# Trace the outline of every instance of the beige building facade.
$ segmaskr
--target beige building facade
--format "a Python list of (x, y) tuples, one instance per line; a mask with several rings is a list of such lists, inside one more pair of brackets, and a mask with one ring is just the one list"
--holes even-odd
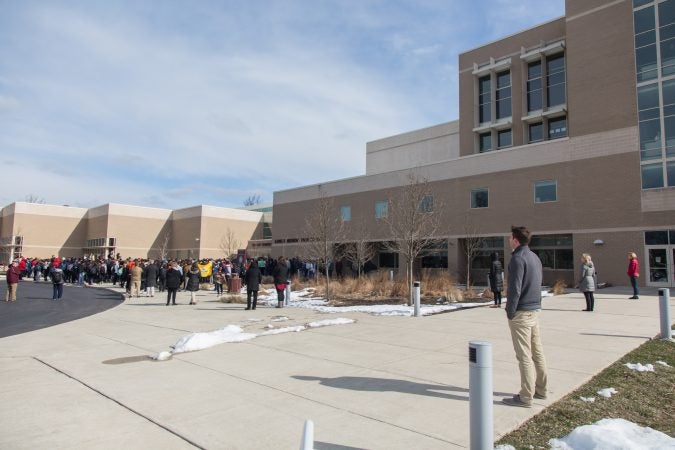
[[(217, 258), (235, 254), (240, 250), (249, 248), (249, 241), (266, 242), (263, 233), (265, 213), (259, 211), (216, 207), (204, 205), (174, 210), (115, 204), (108, 204), (89, 209), (64, 206), (17, 202), (7, 206), (0, 211), (0, 262), (6, 263), (19, 256), (45, 258), (55, 255), (62, 257), (83, 257), (114, 256), (157, 259), (170, 258)], [(260, 248), (249, 250), (249, 256), (258, 256)]]
[[(543, 262), (546, 284), (561, 280), (572, 286), (577, 282), (581, 253), (591, 253), (602, 282), (627, 286), (627, 252), (636, 252), (641, 263), (641, 285), (675, 286), (675, 32), (675, 0), (567, 0), (565, 16), (469, 51), (459, 55), (459, 120), (367, 143), (365, 175), (274, 193), (274, 255), (296, 256), (305, 254), (312, 232), (303, 229), (303, 218), (328, 197), (345, 230), (341, 241), (355, 241), (364, 230), (373, 244), (395, 240), (385, 214), (412, 174), (428, 181), (427, 212), (436, 215), (440, 226), (433, 234), (442, 243), (426, 252), (416, 266), (440, 268), (461, 276), (467, 269), (466, 244), (469, 238), (482, 237), (482, 247), (471, 263), (472, 274), (482, 283), (491, 252), (497, 252), (507, 265), (510, 253), (507, 238), (511, 225), (527, 225), (535, 235), (531, 246)], [(379, 267), (396, 266), (401, 262), (382, 249), (373, 261)]]

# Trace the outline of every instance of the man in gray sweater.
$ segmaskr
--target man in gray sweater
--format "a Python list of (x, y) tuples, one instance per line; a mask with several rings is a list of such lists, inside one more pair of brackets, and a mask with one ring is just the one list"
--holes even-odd
[(547, 369), (541, 339), (538, 316), (541, 308), (542, 264), (538, 257), (529, 249), (530, 233), (525, 227), (511, 227), (510, 245), (513, 251), (508, 267), (507, 301), (506, 310), (514, 348), (519, 365), (521, 384), (520, 392), (512, 397), (502, 399), (503, 403), (512, 406), (531, 407), (532, 399), (545, 399), (547, 392)]

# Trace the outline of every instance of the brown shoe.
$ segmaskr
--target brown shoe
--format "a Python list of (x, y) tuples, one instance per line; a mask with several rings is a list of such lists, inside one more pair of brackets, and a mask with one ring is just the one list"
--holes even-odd
[(510, 398), (506, 398), (502, 399), (502, 403), (503, 403), (509, 406), (514, 406), (526, 408), (530, 408), (531, 407), (531, 403), (527, 403), (521, 400), (520, 396), (517, 394)]
[(542, 395), (542, 394), (535, 393), (533, 397), (533, 398), (538, 399), (545, 400), (547, 399), (547, 395), (545, 394)]

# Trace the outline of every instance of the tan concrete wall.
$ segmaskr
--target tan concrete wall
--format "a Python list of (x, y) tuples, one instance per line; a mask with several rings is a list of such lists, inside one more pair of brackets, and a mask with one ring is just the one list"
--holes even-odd
[(608, 0), (603, 1), (569, 0), (566, 3), (568, 10), (566, 48), (567, 75), (568, 131), (569, 136), (578, 136), (637, 125), (635, 58), (634, 52), (632, 2), (628, 1), (619, 2)]
[(116, 252), (121, 254), (122, 258), (131, 257), (152, 258), (157, 256), (156, 251), (161, 232), (165, 229), (167, 221), (160, 219), (151, 219), (147, 218), (111, 215), (108, 219), (108, 237), (116, 237)]
[(74, 217), (52, 217), (43, 215), (23, 214), (15, 214), (14, 219), (14, 234), (23, 236), (23, 256), (30, 257), (48, 258), (54, 255), (64, 257), (81, 256), (83, 244), (85, 240), (87, 227), (86, 220)]
[(199, 249), (201, 246), (201, 241), (196, 241), (197, 238), (201, 239), (201, 216), (191, 217), (181, 219), (175, 219), (171, 221), (171, 257), (176, 257), (177, 253), (182, 258), (187, 258), (189, 253), (194, 258), (199, 257)]
[(254, 239), (262, 239), (262, 222), (244, 221), (210, 217), (204, 217), (201, 226), (202, 233), (201, 244), (202, 257), (207, 257), (218, 258), (231, 255), (225, 255), (224, 246), (224, 240), (229, 230), (233, 233), (234, 239), (238, 244), (234, 250), (234, 254), (239, 249), (246, 249), (249, 240)]

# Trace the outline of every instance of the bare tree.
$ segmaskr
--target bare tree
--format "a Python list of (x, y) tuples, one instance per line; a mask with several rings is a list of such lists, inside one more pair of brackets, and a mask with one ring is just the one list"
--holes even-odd
[(412, 306), (412, 297), (413, 291), (412, 286), (414, 262), (422, 251), (436, 244), (440, 240), (436, 237), (439, 226), (439, 215), (434, 212), (433, 196), (428, 181), (411, 171), (408, 175), (407, 182), (390, 201), (388, 215), (384, 219), (387, 223), (392, 240), (385, 242), (384, 246), (389, 251), (395, 252), (404, 257), (406, 261), (406, 280), (408, 288), (408, 304)]
[(484, 238), (478, 235), (478, 231), (476, 226), (470, 222), (468, 214), (464, 218), (463, 230), (464, 234), (464, 253), (466, 257), (467, 266), (466, 277), (466, 287), (468, 290), (470, 286), (471, 268), (472, 263), (475, 257), (484, 245)]
[(305, 228), (305, 236), (310, 236), (310, 239), (305, 248), (307, 257), (325, 266), (326, 299), (330, 300), (330, 264), (335, 256), (335, 244), (343, 238), (344, 224), (335, 207), (333, 200), (326, 197), (320, 186), (319, 188), (319, 197), (315, 207), (309, 213), (306, 217)]
[(261, 196), (256, 194), (247, 197), (243, 202), (244, 206), (253, 206), (261, 203)]
[(365, 220), (360, 220), (349, 224), (348, 229), (352, 234), (350, 237), (350, 242), (345, 243), (343, 247), (342, 254), (351, 264), (357, 266), (358, 278), (361, 278), (362, 269), (365, 263), (373, 259), (377, 254), (377, 249), (370, 241), (370, 232)]
[(158, 254), (160, 260), (166, 260), (168, 257), (170, 240), (171, 236), (171, 231), (166, 231), (163, 236), (159, 246), (157, 250)]
[(28, 194), (24, 197), (24, 201), (28, 203), (41, 204), (45, 204), (46, 202), (44, 198), (38, 196), (31, 193), (32, 194)]
[(237, 239), (235, 234), (230, 227), (227, 227), (225, 234), (222, 235), (219, 247), (225, 254), (228, 259), (239, 249), (240, 245), (240, 241)]

